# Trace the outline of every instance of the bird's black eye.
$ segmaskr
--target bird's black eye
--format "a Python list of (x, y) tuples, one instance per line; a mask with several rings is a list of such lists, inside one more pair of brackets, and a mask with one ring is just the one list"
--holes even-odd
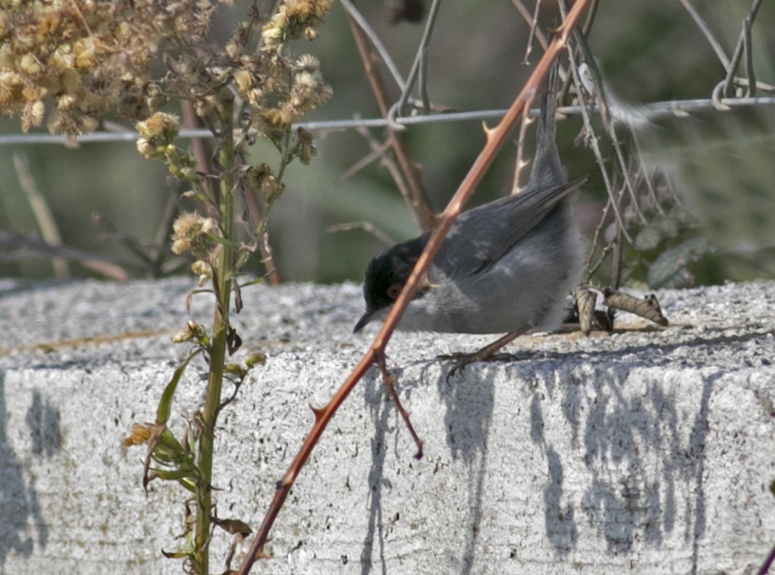
[(387, 294), (390, 299), (394, 301), (398, 298), (402, 290), (403, 285), (399, 283), (395, 283), (390, 285), (387, 290)]

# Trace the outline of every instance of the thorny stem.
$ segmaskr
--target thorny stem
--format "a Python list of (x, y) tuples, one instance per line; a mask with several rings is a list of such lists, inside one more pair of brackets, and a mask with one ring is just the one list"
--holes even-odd
[[(202, 417), (202, 427), (198, 453), (198, 465), (202, 479), (198, 489), (198, 501), (196, 513), (194, 560), (196, 574), (205, 575), (209, 574), (209, 542), (211, 523), (212, 496), (211, 492), (214, 437), (215, 426), (220, 404), (229, 324), (230, 289), (234, 254), (232, 241), (223, 243), (217, 257), (216, 276), (218, 301), (215, 312), (209, 367), (209, 375)], [(220, 228), (225, 239), (234, 240), (233, 198), (234, 176), (233, 172), (234, 162), (233, 119), (234, 97), (225, 89), (222, 98), (223, 129), (218, 158), (221, 171), (219, 189), (218, 207)]]
[(394, 380), (387, 370), (385, 359), (384, 349), (375, 350), (377, 357), (376, 361), (384, 382), (394, 403), (417, 447), (417, 451), (415, 455), (415, 459), (421, 459), (423, 455), (423, 442), (417, 434), (411, 422), (408, 414), (403, 407), (394, 386)]
[(775, 559), (775, 546), (771, 551), (760, 569), (756, 575), (767, 575), (772, 564)]
[(338, 409), (366, 372), (384, 352), (387, 344), (398, 322), (440, 246), (446, 234), (466, 201), (472, 194), (515, 124), (538, 91), (541, 82), (560, 53), (567, 45), (568, 37), (591, 0), (577, 0), (564, 23), (559, 27), (550, 45), (524, 87), (499, 125), (487, 131), (487, 140), (485, 146), (441, 216), (410, 276), (374, 341), (361, 360), (325, 407), (314, 410), (315, 422), (282, 479), (277, 485), (277, 491), (248, 552), (238, 570), (238, 575), (247, 575), (256, 560), (264, 555), (263, 549), (268, 539), (270, 530), (296, 479), (326, 427)]

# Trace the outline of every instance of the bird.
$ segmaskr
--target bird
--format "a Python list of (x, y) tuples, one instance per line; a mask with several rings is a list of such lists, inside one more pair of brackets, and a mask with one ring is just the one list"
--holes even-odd
[[(528, 183), (523, 192), (498, 199), (460, 214), (454, 222), (397, 326), (399, 330), (447, 333), (487, 334), (508, 333), (511, 339), (530, 330), (551, 331), (557, 328), (564, 318), (566, 296), (579, 280), (583, 259), (583, 246), (579, 230), (572, 213), (571, 196), (585, 185), (584, 179), (568, 183), (566, 173), (561, 164), (556, 143), (556, 87), (558, 74), (556, 64), (549, 75), (546, 89), (542, 95), (537, 129), (536, 150)], [(430, 231), (414, 239), (393, 246), (375, 257), (367, 267), (363, 287), (366, 310), (355, 326), (355, 333), (372, 321), (384, 319), (400, 293), (430, 236)], [(494, 350), (483, 354), (487, 347), (474, 354), (459, 354), (469, 359), (463, 364), (487, 358)]]

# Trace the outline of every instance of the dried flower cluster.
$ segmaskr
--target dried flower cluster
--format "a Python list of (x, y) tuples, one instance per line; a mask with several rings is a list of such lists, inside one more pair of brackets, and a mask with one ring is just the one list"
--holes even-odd
[(20, 114), (23, 129), (41, 125), (46, 117), (49, 131), (76, 134), (93, 130), (104, 113), (115, 111), (135, 119), (144, 119), (166, 102), (151, 80), (151, 66), (157, 59), (158, 54), (173, 46), (192, 45), (203, 38), (208, 29), (212, 6), (208, 0), (98, 0), (38, 1), (0, 0), (0, 113)]
[(163, 161), (167, 164), (172, 175), (182, 180), (196, 181), (200, 178), (196, 172), (196, 163), (191, 154), (177, 147), (174, 143), (179, 131), (179, 121), (176, 116), (161, 112), (157, 112), (149, 118), (136, 124), (136, 128), (140, 135), (136, 145), (139, 152), (147, 159), (158, 159)]
[[(294, 60), (282, 52), (284, 42), (301, 37), (313, 39), (333, 0), (285, 0), (269, 21), (253, 13), (250, 19), (238, 25), (233, 37), (221, 52), (205, 41), (213, 8), (209, 0), (83, 0), (22, 2), (18, 0), (0, 0), (0, 113), (20, 115), (23, 131), (46, 122), (50, 131), (77, 134), (94, 130), (103, 114), (114, 112), (143, 122), (165, 105), (169, 96), (191, 100), (200, 118), (220, 113), (219, 89), (230, 86), (249, 107), (250, 126), (279, 146), (288, 146), (285, 136), (291, 124), (330, 98), (333, 90), (323, 81), (318, 60), (308, 54)], [(167, 160), (174, 175), (189, 180), (195, 177), (191, 162), (181, 154), (162, 148), (144, 137), (137, 145), (144, 157)], [(307, 164), (315, 149), (302, 133), (297, 135), (295, 156)], [(161, 62), (161, 54), (168, 73), (152, 75), (152, 64)]]
[[(332, 95), (332, 89), (323, 80), (318, 59), (311, 55), (305, 54), (294, 60), (282, 52), (283, 42), (300, 37), (314, 38), (314, 26), (318, 25), (331, 6), (331, 0), (286, 0), (267, 24), (257, 18), (238, 27), (233, 37), (226, 46), (226, 51), (232, 62), (229, 70), (224, 70), (221, 74), (230, 74), (239, 97), (250, 106), (250, 125), (257, 130), (259, 137), (269, 138), (279, 147), (283, 146), (282, 140), (292, 124), (328, 100)], [(261, 49), (249, 50), (251, 33), (259, 27), (261, 31)], [(217, 104), (211, 96), (200, 99), (195, 98), (198, 111)], [(305, 142), (304, 154), (297, 154), (308, 164), (311, 149)], [(206, 92), (203, 85), (198, 91)]]
[(177, 218), (173, 225), (173, 243), (171, 248), (174, 253), (179, 254), (190, 252), (199, 259), (206, 259), (216, 243), (213, 237), (219, 235), (218, 226), (212, 218), (205, 218), (196, 213), (185, 212)]
[[(260, 244), (268, 250), (267, 218), (272, 204), (286, 189), (282, 180), (287, 166), (296, 159), (307, 165), (317, 152), (310, 133), (291, 125), (331, 97), (332, 89), (323, 81), (318, 60), (308, 54), (295, 59), (287, 54), (286, 42), (298, 38), (313, 39), (333, 0), (283, 0), (272, 18), (260, 17), (255, 3), (230, 40), (221, 47), (208, 33), (215, 0), (0, 0), (0, 114), (20, 114), (23, 131), (46, 122), (50, 131), (75, 135), (96, 129), (101, 116), (116, 112), (135, 121), (138, 134), (137, 149), (145, 158), (164, 162), (173, 175), (192, 184), (182, 195), (204, 202), (206, 217), (194, 212), (183, 213), (173, 222), (172, 252), (193, 255), (192, 271), (199, 276), (200, 285), (211, 282), (217, 305), (211, 332), (192, 320), (172, 340), (191, 343), (194, 348), (164, 389), (154, 424), (135, 425), (125, 445), (148, 444), (143, 474), (144, 488), (153, 479), (176, 481), (194, 495), (186, 500), (185, 539), (178, 551), (164, 555), (184, 559), (186, 572), (203, 574), (210, 573), (209, 547), (214, 528), (228, 523), (215, 517), (213, 466), (214, 435), (219, 412), (232, 401), (252, 368), (265, 362), (263, 354), (253, 353), (243, 365), (225, 362), (225, 356), (239, 349), (242, 341), (229, 320), (233, 292), (236, 313), (242, 305), (237, 281), (241, 268)], [(201, 354), (210, 369), (202, 408), (190, 420), (189, 427), (180, 441), (167, 426), (176, 386), (190, 361)], [(169, 102), (181, 101), (184, 116), (192, 109), (216, 139), (209, 160), (197, 151), (197, 163), (192, 154), (176, 146), (180, 128), (179, 117), (161, 110)], [(240, 241), (235, 215), (240, 199), (255, 191), (265, 204), (247, 243)], [(253, 142), (256, 134), (276, 144), (280, 166), (273, 170), (266, 162), (251, 166), (244, 148)], [(232, 397), (223, 401), (221, 390), (225, 381), (234, 385)], [(234, 547), (225, 562), (229, 573)], [(240, 537), (249, 530), (245, 524)]]
[(238, 94), (252, 106), (251, 122), (261, 136), (274, 140), (293, 123), (332, 97), (332, 90), (323, 80), (318, 60), (310, 55), (305, 55), (294, 61), (267, 48), (258, 55), (242, 56), (239, 60), (239, 67), (233, 72)]
[(314, 40), (317, 36), (316, 26), (319, 25), (331, 7), (332, 0), (285, 0), (271, 20), (262, 28), (262, 36), (266, 45), (272, 48), (289, 40), (297, 39), (303, 35), (308, 40)]
[(136, 127), (141, 137), (137, 140), (137, 149), (146, 159), (157, 159), (165, 156), (169, 147), (173, 145), (175, 137), (179, 134), (179, 119), (174, 115), (158, 112), (146, 120), (137, 123)]
[(181, 343), (195, 341), (203, 341), (207, 340), (206, 330), (197, 322), (193, 320), (189, 320), (184, 328), (174, 335), (173, 335), (171, 339), (173, 343)]

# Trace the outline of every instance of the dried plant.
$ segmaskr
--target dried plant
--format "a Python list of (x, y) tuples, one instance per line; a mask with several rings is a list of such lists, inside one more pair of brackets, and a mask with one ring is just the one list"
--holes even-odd
[[(175, 481), (186, 489), (183, 544), (165, 556), (184, 559), (186, 573), (209, 573), (209, 546), (215, 526), (241, 539), (251, 530), (238, 520), (217, 518), (211, 496), (214, 434), (217, 416), (234, 398), (252, 368), (264, 362), (262, 354), (253, 354), (242, 364), (226, 364), (226, 358), (240, 347), (241, 340), (229, 320), (233, 292), (236, 312), (241, 308), (238, 279), (241, 268), (265, 238), (271, 205), (284, 193), (283, 174), (294, 158), (307, 165), (317, 153), (310, 133), (291, 125), (331, 97), (331, 88), (324, 82), (317, 59), (306, 54), (295, 59), (286, 54), (287, 43), (298, 38), (315, 39), (318, 27), (330, 8), (331, 0), (284, 0), (270, 18), (261, 18), (255, 3), (222, 47), (209, 36), (210, 23), (217, 5), (207, 0), (64, 0), (60, 2), (0, 1), (0, 112), (20, 116), (23, 131), (46, 123), (49, 130), (75, 136), (96, 129), (102, 117), (113, 113), (136, 121), (137, 149), (146, 159), (164, 161), (172, 175), (191, 186), (183, 195), (200, 200), (205, 214), (183, 212), (173, 224), (172, 252), (193, 256), (192, 270), (203, 285), (209, 284), (216, 300), (212, 329), (190, 321), (172, 340), (194, 345), (186, 360), (178, 367), (162, 395), (154, 424), (135, 424), (125, 445), (147, 444), (143, 486), (156, 479)], [(166, 426), (174, 407), (174, 394), (189, 363), (200, 354), (209, 368), (204, 406), (192, 416), (181, 439)], [(175, 144), (181, 122), (169, 109), (181, 103), (191, 106), (201, 122), (211, 130), (217, 141), (209, 169), (188, 150)], [(244, 242), (236, 235), (235, 201), (254, 191), (264, 201), (261, 220)], [(279, 151), (275, 169), (272, 158), (257, 165), (246, 165), (243, 152), (257, 137), (269, 139)], [(227, 399), (222, 398), (223, 381), (231, 382), (234, 390)]]

